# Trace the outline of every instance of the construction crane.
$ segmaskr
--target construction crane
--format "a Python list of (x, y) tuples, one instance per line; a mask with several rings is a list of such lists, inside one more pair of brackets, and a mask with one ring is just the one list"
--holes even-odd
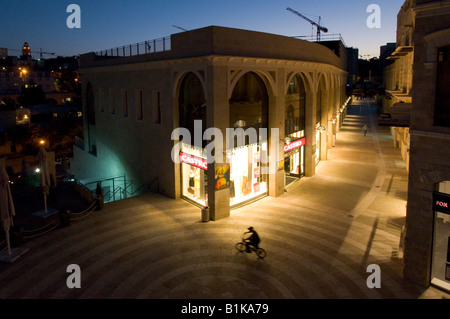
[(190, 31), (188, 30), (183, 28), (175, 25), (172, 26), (176, 28), (177, 28), (183, 31)]
[(309, 22), (313, 25), (317, 27), (317, 41), (320, 41), (320, 33), (323, 32), (327, 33), (328, 31), (328, 29), (327, 28), (320, 25), (321, 19), (319, 16), (319, 23), (317, 23), (308, 18), (300, 13), (288, 7), (287, 10), (301, 17)]

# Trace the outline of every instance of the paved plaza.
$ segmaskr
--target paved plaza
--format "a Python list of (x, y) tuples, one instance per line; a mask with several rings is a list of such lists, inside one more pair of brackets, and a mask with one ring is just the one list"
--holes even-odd
[[(276, 198), (267, 197), (242, 208), (232, 210), (229, 218), (205, 223), (201, 221), (201, 210), (183, 200), (174, 200), (157, 194), (149, 193), (138, 197), (107, 204), (102, 211), (97, 211), (83, 220), (72, 222), (71, 227), (55, 230), (23, 244), (30, 250), (12, 264), (0, 264), (0, 298), (47, 298), (194, 299), (309, 299), (345, 299), (450, 298), (447, 294), (431, 287), (424, 291), (402, 281), (402, 230), (405, 223), (408, 175), (399, 149), (394, 148), (389, 128), (377, 126), (376, 117), (371, 113), (375, 106), (368, 101), (355, 101), (348, 116), (336, 138), (336, 146), (329, 151), (329, 160), (319, 163), (315, 176), (303, 178), (287, 188), (283, 196)], [(234, 247), (249, 226), (254, 226), (262, 240), (260, 246), (266, 250), (268, 256), (262, 260), (254, 254), (239, 253)], [(78, 264), (81, 270), (81, 289), (69, 289), (66, 284), (68, 276), (67, 265)], [(370, 276), (366, 268), (372, 264), (379, 265), (381, 272), (381, 288), (368, 289), (366, 280)], [(365, 137), (361, 128), (366, 122), (370, 129)]]

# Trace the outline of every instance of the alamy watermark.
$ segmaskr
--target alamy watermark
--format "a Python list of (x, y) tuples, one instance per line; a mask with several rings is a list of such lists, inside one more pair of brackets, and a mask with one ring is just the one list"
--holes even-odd
[(215, 127), (206, 129), (203, 133), (202, 120), (194, 120), (194, 132), (193, 141), (190, 131), (185, 128), (177, 128), (172, 132), (171, 139), (175, 141), (179, 141), (173, 148), (171, 154), (172, 161), (175, 163), (181, 163), (180, 154), (182, 144), (192, 145), (198, 148), (203, 148), (203, 141), (209, 141), (204, 150), (207, 164), (218, 163), (230, 163), (234, 149), (248, 145), (259, 144), (260, 148), (264, 152), (260, 152), (260, 160), (262, 164), (268, 164), (261, 167), (261, 173), (266, 174), (272, 174), (277, 172), (278, 168), (278, 151), (280, 138), (279, 137), (279, 128), (270, 128), (271, 145), (273, 150), (275, 150), (274, 154), (268, 156), (269, 129), (265, 128), (256, 129), (251, 127), (245, 130), (241, 127), (226, 129), (226, 147), (224, 150), (223, 139), (223, 131)]
[(367, 13), (371, 13), (368, 17), (366, 23), (368, 28), (373, 29), (373, 28), (377, 28), (377, 29), (381, 28), (381, 9), (379, 5), (375, 4), (371, 4), (367, 7), (366, 11)]
[(75, 4), (71, 4), (67, 7), (66, 11), (67, 13), (71, 13), (68, 17), (66, 21), (66, 23), (67, 27), (71, 29), (76, 28), (81, 28), (81, 9), (79, 5)]
[(377, 288), (381, 288), (381, 269), (379, 265), (375, 264), (372, 264), (367, 267), (367, 272), (372, 274), (367, 277), (366, 284), (369, 289)]
[(79, 265), (75, 264), (71, 264), (67, 266), (66, 271), (66, 272), (70, 274), (66, 280), (66, 286), (70, 289), (79, 288), (77, 289), (81, 288), (81, 269)]

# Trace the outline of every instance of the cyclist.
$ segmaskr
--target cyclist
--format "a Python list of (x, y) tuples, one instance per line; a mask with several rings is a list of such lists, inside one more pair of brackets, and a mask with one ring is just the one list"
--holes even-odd
[(247, 252), (250, 252), (250, 246), (252, 246), (256, 248), (256, 249), (260, 248), (258, 246), (260, 242), (260, 238), (256, 231), (255, 231), (253, 227), (249, 227), (248, 229), (249, 231), (244, 233), (244, 235), (247, 234), (251, 234), (249, 237), (244, 240), (244, 241), (246, 244), (247, 248)]

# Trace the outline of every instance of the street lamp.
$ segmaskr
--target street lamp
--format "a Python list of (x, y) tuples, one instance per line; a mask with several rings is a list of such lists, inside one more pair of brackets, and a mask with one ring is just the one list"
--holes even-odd
[(318, 131), (321, 133), (323, 133), (327, 130), (325, 126), (322, 125), (318, 127), (317, 130)]

